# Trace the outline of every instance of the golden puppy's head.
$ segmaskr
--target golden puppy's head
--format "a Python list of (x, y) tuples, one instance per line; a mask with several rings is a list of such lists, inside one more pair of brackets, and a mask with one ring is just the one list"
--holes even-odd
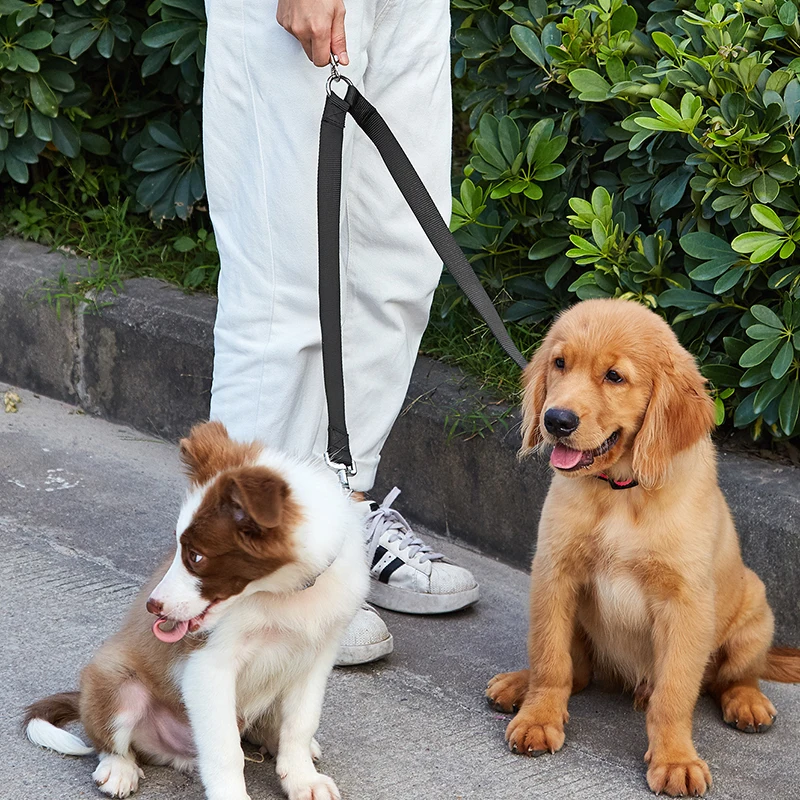
[(580, 302), (557, 318), (524, 374), (523, 419), (523, 454), (545, 443), (554, 446), (550, 461), (555, 470), (566, 475), (596, 475), (617, 466), (617, 479), (635, 477), (644, 488), (655, 488), (663, 483), (673, 457), (710, 433), (714, 426), (714, 407), (693, 357), (679, 343), (672, 329), (657, 315), (635, 302), (613, 299)]

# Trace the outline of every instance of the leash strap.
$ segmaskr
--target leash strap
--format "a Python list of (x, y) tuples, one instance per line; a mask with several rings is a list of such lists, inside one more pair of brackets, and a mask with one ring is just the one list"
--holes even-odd
[(340, 479), (344, 478), (342, 466), (347, 474), (354, 474), (355, 467), (350, 450), (345, 418), (344, 387), (342, 368), (339, 256), (339, 239), (342, 147), (345, 119), (348, 112), (375, 145), (392, 177), (437, 253), (458, 285), (508, 355), (523, 369), (527, 361), (514, 344), (498, 313), (407, 156), (382, 117), (349, 81), (337, 73), (331, 78), (347, 81), (348, 89), (344, 99), (329, 91), (321, 123), (318, 182), (318, 228), (320, 317), (322, 332), (323, 369), (329, 417), (327, 462), (340, 471)]
[(333, 93), (329, 92), (322, 118), (319, 149), (317, 209), (318, 218), (319, 309), (322, 338), (323, 377), (328, 409), (328, 447), (325, 455), (327, 463), (338, 472), (343, 486), (347, 487), (347, 476), (355, 474), (355, 466), (350, 449), (345, 416), (345, 402), (342, 355), (340, 274), (339, 262), (340, 244), (340, 210), (343, 132), (348, 105)]

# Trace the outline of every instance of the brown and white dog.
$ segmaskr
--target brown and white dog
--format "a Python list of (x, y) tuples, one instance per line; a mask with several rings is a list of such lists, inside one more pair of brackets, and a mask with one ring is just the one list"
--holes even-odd
[(120, 629), (100, 649), (81, 675), (80, 691), (52, 696), (31, 705), (26, 716), (26, 734), (35, 743), (67, 754), (84, 755), (94, 751), (60, 725), (79, 718), (100, 760), (93, 776), (101, 791), (113, 797), (125, 797), (135, 791), (143, 774), (137, 762), (170, 765), (182, 771), (197, 767), (208, 800), (248, 800), (243, 773), (242, 737), (273, 752), (282, 785), (291, 800), (332, 800), (340, 796), (335, 783), (314, 768), (319, 749), (315, 740), (326, 685), (341, 635), (367, 594), (368, 579), (359, 506), (343, 494), (334, 475), (326, 469), (286, 457), (259, 444), (240, 444), (230, 439), (220, 422), (198, 424), (181, 444), (181, 454), (192, 483), (177, 520), (177, 552), (141, 592)]
[(759, 678), (800, 683), (800, 651), (770, 649), (774, 624), (761, 579), (743, 564), (733, 520), (717, 482), (715, 451), (709, 435), (714, 425), (713, 404), (695, 362), (663, 320), (639, 304), (618, 300), (589, 300), (576, 305), (557, 319), (525, 372), (523, 453), (550, 444), (550, 461), (555, 473), (543, 508), (531, 576), (529, 670), (497, 675), (489, 684), (486, 695), (500, 710), (518, 712), (507, 728), (506, 739), (514, 752), (536, 755), (562, 748), (569, 695), (587, 686), (593, 672), (610, 676), (634, 690), (638, 705), (647, 705), (647, 779), (652, 791), (674, 795), (702, 795), (712, 783), (708, 768), (691, 741), (693, 709), (702, 688), (718, 700), (725, 721), (748, 733), (767, 729), (775, 719), (776, 709), (759, 688)]

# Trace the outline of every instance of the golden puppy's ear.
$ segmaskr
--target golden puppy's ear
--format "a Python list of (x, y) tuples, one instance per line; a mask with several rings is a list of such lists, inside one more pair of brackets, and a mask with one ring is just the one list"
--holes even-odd
[(524, 456), (538, 446), (542, 441), (540, 430), (540, 419), (546, 399), (547, 387), (547, 374), (549, 366), (551, 348), (545, 339), (524, 371), (522, 378), (523, 386), (522, 409), (523, 418), (522, 425), (522, 445), (519, 455)]
[(700, 373), (692, 356), (681, 348), (677, 352), (673, 352), (665, 367), (654, 373), (653, 387), (642, 425), (634, 441), (632, 452), (632, 468), (637, 479), (644, 488), (659, 488), (666, 479), (670, 464), (675, 456), (709, 434), (715, 426), (715, 414), (713, 401), (706, 391), (705, 380)]

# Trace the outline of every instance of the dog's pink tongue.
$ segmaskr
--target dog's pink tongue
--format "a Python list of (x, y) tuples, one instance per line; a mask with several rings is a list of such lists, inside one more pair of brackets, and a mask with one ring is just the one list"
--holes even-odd
[[(169, 643), (173, 643), (178, 641), (184, 637), (188, 630), (189, 626), (189, 621), (174, 621), (164, 617), (159, 617), (154, 623), (152, 629), (154, 635), (161, 641)], [(174, 627), (169, 630), (162, 630), (161, 625), (173, 621)]]
[(553, 466), (560, 469), (570, 469), (576, 466), (581, 460), (583, 455), (582, 451), (569, 448), (561, 443), (557, 443), (554, 448), (550, 457), (550, 461)]

